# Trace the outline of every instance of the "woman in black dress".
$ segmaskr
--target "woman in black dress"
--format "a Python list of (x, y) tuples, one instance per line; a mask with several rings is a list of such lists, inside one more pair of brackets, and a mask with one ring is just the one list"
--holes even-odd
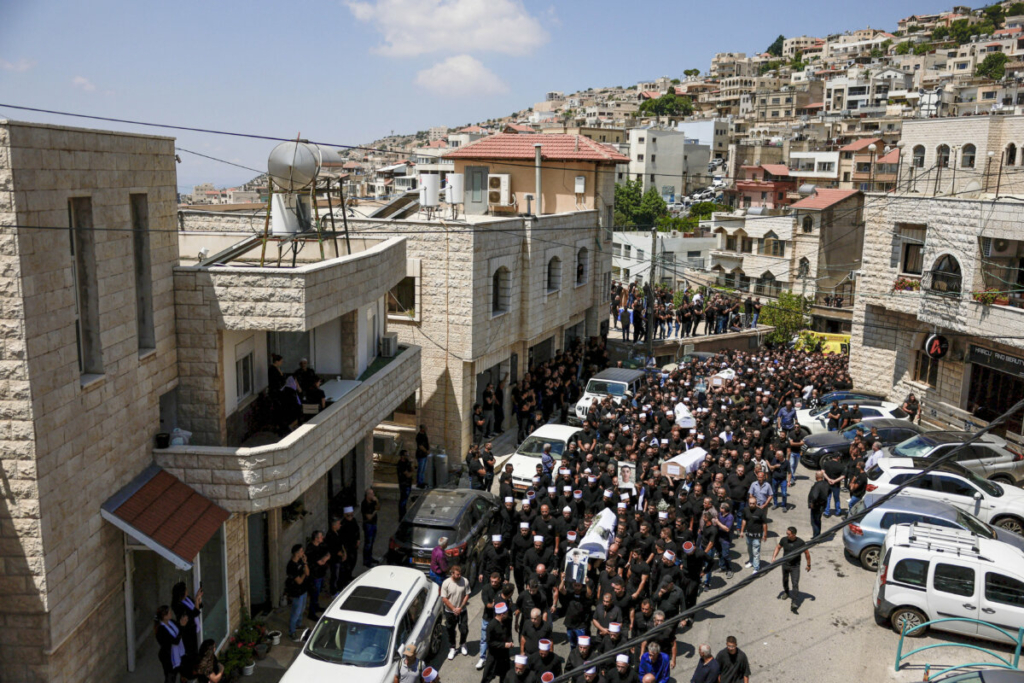
[(170, 606), (164, 605), (159, 607), (156, 613), (155, 636), (159, 647), (158, 658), (163, 668), (164, 676), (164, 683), (177, 683), (179, 671), (185, 654), (185, 650), (182, 640), (182, 629), (186, 621), (185, 616), (175, 621)]

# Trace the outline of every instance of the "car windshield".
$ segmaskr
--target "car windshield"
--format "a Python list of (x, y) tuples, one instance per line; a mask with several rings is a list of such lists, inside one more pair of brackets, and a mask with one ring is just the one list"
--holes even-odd
[(390, 645), (392, 636), (392, 628), (383, 626), (374, 626), (324, 617), (316, 626), (306, 645), (306, 653), (313, 658), (334, 663), (363, 667), (376, 667), (386, 665), (391, 659)]
[(551, 452), (556, 460), (560, 458), (565, 448), (565, 443), (557, 440), (548, 440), (533, 436), (529, 436), (517, 450), (515, 454), (540, 458), (545, 444), (551, 444)]
[(817, 418), (823, 416), (827, 414), (831, 407), (826, 405), (825, 407), (810, 411), (810, 416), (813, 418)]
[(975, 517), (956, 508), (956, 520), (958, 524), (971, 532), (983, 537), (991, 539), (996, 539), (997, 535), (991, 527), (976, 517)]
[(445, 537), (453, 540), (456, 535), (453, 529), (446, 527), (424, 526), (415, 524), (404, 520), (398, 527), (395, 533), (395, 540), (404, 543), (408, 543), (421, 548), (428, 548), (432, 549), (437, 546), (440, 538)]
[(585, 393), (603, 395), (609, 395), (617, 397), (621, 397), (625, 394), (626, 388), (625, 384), (596, 379), (591, 379), (588, 384)]
[(916, 436), (900, 443), (894, 447), (892, 453), (897, 456), (904, 457), (925, 457), (935, 446), (934, 442), (921, 436)]
[(859, 425), (859, 429), (858, 426), (849, 428), (843, 432), (841, 432), (841, 436), (848, 441), (853, 441), (858, 433), (867, 434), (867, 433), (863, 425)]

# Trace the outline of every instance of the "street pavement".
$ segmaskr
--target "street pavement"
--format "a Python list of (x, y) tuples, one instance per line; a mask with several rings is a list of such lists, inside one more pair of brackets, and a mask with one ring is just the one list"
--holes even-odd
[[(810, 539), (811, 527), (805, 499), (813, 481), (801, 467), (797, 485), (791, 489), (788, 512), (771, 511), (768, 539), (762, 549), (762, 577), (741, 591), (700, 612), (694, 625), (678, 634), (678, 660), (672, 675), (676, 683), (688, 683), (698, 660), (695, 649), (707, 642), (715, 653), (724, 648), (727, 635), (734, 635), (751, 663), (752, 681), (787, 683), (800, 681), (831, 682), (921, 681), (925, 664), (930, 662), (933, 673), (953, 664), (990, 659), (964, 647), (941, 648), (917, 655), (897, 673), (893, 670), (899, 637), (890, 629), (875, 624), (870, 597), (875, 576), (844, 555), (840, 536), (811, 550), (812, 566), (810, 573), (801, 559), (800, 597), (797, 614), (790, 611), (790, 601), (778, 599), (781, 588), (781, 571), (764, 572), (764, 568), (786, 526), (796, 526), (799, 538)], [(469, 655), (447, 660), (448, 642), (431, 662), (445, 683), (478, 683), (482, 673), (474, 668), (478, 658), (482, 602), (477, 592), (469, 603)], [(379, 557), (386, 551), (388, 539), (397, 525), (397, 490), (383, 486), (378, 490), (383, 500), (380, 530), (375, 549)], [(284, 641), (258, 669), (259, 681), (275, 681), (298, 652), (295, 645)], [(734, 577), (728, 581), (716, 572), (711, 592), (701, 592), (700, 602), (747, 577), (745, 544), (737, 544), (732, 553)], [(960, 636), (933, 635), (908, 641), (905, 650), (934, 643), (971, 643), (1011, 658), (1012, 648)], [(494, 441), (499, 468), (514, 451), (514, 429)], [(561, 620), (555, 622), (554, 648), (564, 658), (569, 650)], [(286, 608), (277, 608), (271, 620), (287, 619)]]

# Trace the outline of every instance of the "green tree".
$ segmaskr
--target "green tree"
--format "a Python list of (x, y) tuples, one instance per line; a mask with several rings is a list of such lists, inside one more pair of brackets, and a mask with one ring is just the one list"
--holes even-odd
[(918, 55), (918, 56), (926, 54), (931, 51), (932, 47), (929, 43), (920, 43), (914, 46), (913, 51), (914, 55)]
[(1024, 15), (1024, 2), (1016, 2), (1009, 6), (1006, 11), (1005, 16), (1010, 17)]
[(668, 215), (658, 217), (655, 222), (655, 226), (659, 232), (668, 232), (675, 230), (682, 232), (692, 232), (694, 228), (692, 224), (688, 223), (685, 218), (675, 217)]
[(642, 190), (642, 181), (638, 180), (627, 180), (623, 183), (616, 183), (614, 198), (615, 227), (633, 227), (637, 225), (636, 219), (643, 195)]
[(692, 205), (688, 216), (701, 220), (709, 219), (714, 212), (731, 213), (734, 209), (730, 206), (713, 202), (699, 202)]
[(912, 48), (910, 41), (905, 41), (898, 44), (895, 51), (897, 55), (906, 55), (911, 52)]
[(640, 106), (638, 110), (638, 114), (652, 116), (687, 116), (693, 113), (693, 107), (692, 102), (689, 97), (675, 95), (675, 91), (671, 89), (663, 95), (657, 98), (644, 101)]
[(660, 217), (668, 215), (668, 208), (666, 203), (656, 188), (652, 186), (643, 196), (637, 213), (635, 219), (636, 224), (641, 227), (646, 228), (656, 225), (656, 222)]
[(671, 84), (673, 85), (677, 85), (681, 84), (681, 79), (675, 78), (671, 80)]
[(767, 53), (777, 57), (781, 57), (782, 55), (783, 44), (785, 39), (783, 35), (780, 34), (770, 46), (766, 50)]
[(701, 72), (699, 68), (691, 68), (693, 69), (688, 69), (683, 72), (687, 77), (694, 77), (699, 76)]
[(773, 332), (766, 336), (766, 340), (773, 343), (782, 344), (786, 343), (807, 326), (807, 316), (810, 310), (811, 299), (790, 292), (780, 291), (777, 299), (764, 304), (758, 323), (774, 327)]
[(1005, 53), (999, 52), (994, 52), (987, 55), (980, 65), (976, 68), (976, 75), (994, 80), (1001, 80), (1005, 73), (1005, 66), (1009, 58)]
[(782, 61), (778, 60), (771, 60), (761, 64), (759, 68), (759, 75), (763, 75), (768, 72), (778, 69), (783, 63)]

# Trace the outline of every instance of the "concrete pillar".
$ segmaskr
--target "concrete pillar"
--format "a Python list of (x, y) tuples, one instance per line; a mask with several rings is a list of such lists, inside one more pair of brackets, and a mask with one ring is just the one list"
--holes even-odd
[(373, 483), (373, 435), (372, 430), (366, 434), (365, 438), (356, 445), (355, 450), (356, 463), (355, 466), (355, 481), (356, 479), (355, 496), (357, 501), (361, 501), (364, 496), (366, 488), (370, 487)]

